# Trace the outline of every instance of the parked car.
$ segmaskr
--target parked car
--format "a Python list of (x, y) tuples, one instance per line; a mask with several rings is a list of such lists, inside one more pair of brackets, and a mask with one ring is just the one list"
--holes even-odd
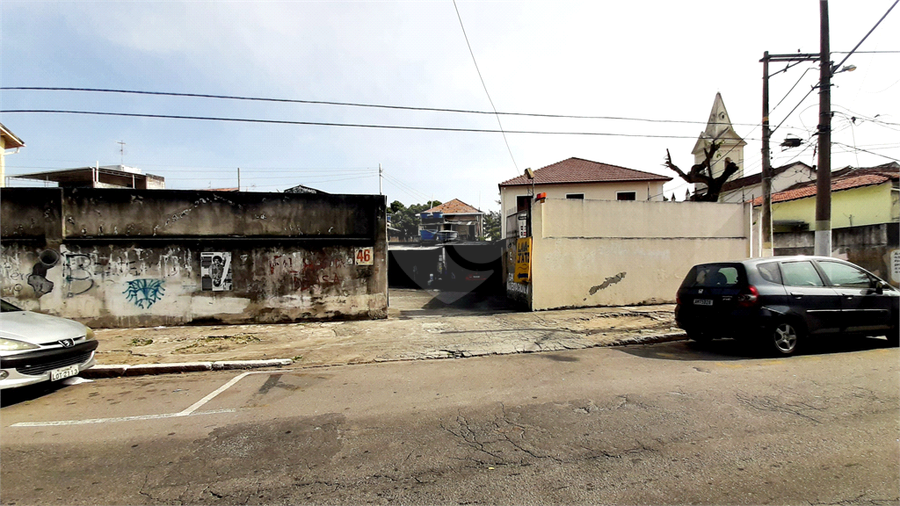
[(826, 335), (855, 336), (875, 336), (886, 335), (893, 345), (900, 344), (900, 291), (867, 271), (849, 262), (834, 258), (809, 256), (759, 258), (738, 261), (701, 264), (691, 268), (677, 292), (675, 315), (677, 325), (696, 341), (705, 341), (720, 337), (757, 339), (779, 355), (790, 355), (807, 340)]
[(75, 321), (20, 309), (12, 304), (0, 299), (0, 389), (18, 387), (46, 381), (56, 381), (76, 375), (95, 364), (94, 354), (98, 344), (91, 329)]

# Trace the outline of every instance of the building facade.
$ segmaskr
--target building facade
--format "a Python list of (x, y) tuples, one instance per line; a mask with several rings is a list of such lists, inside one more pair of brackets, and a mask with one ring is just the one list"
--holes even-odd
[(387, 254), (385, 197), (378, 195), (336, 195), (168, 190), (115, 190), (87, 188), (4, 188), (0, 194), (0, 294), (8, 300), (26, 309), (67, 317), (98, 327), (128, 327), (208, 323), (224, 324), (289, 322), (338, 318), (384, 318), (387, 314)]
[[(505, 238), (517, 235), (518, 223), (533, 203), (535, 195), (543, 193), (549, 199), (635, 201), (664, 201), (663, 185), (672, 179), (665, 176), (578, 158), (569, 159), (535, 170), (531, 179), (526, 174), (499, 184), (501, 199), (501, 237)], [(604, 219), (598, 215), (595, 219)]]

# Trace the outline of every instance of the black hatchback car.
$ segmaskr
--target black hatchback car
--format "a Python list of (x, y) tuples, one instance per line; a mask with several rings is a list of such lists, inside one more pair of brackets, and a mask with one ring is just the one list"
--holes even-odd
[(702, 264), (692, 267), (678, 290), (675, 314), (676, 323), (695, 341), (704, 341), (719, 337), (758, 339), (778, 355), (790, 355), (809, 338), (822, 335), (875, 336), (885, 335), (894, 346), (900, 343), (900, 292), (869, 272), (849, 262), (834, 258), (811, 256), (757, 258), (748, 260)]

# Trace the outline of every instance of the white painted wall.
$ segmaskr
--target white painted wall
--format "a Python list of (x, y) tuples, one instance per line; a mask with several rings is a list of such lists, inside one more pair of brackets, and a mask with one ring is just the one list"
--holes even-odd
[(697, 263), (744, 258), (749, 256), (750, 213), (749, 204), (731, 204), (692, 202), (658, 202), (549, 199), (536, 206), (533, 215), (534, 240), (532, 258), (531, 309), (538, 310), (568, 307), (611, 306), (674, 302), (677, 289), (689, 268)]
[[(603, 200), (616, 201), (618, 192), (635, 192), (636, 201), (663, 201), (663, 181), (639, 181), (634, 182), (575, 183), (571, 184), (553, 184), (535, 185), (535, 194), (547, 193), (547, 199), (566, 199), (566, 194), (584, 194), (584, 200)], [(530, 195), (531, 187), (520, 186), (501, 187), (501, 208), (502, 212), (501, 229), (501, 237), (507, 237), (507, 224), (505, 218), (516, 212), (516, 201), (518, 196)]]

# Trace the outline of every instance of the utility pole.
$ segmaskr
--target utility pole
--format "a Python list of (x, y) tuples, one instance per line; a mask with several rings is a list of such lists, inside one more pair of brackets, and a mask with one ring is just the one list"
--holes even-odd
[(815, 247), (814, 251), (816, 255), (830, 256), (832, 249), (831, 224), (831, 127), (830, 84), (832, 71), (830, 57), (829, 21), (827, 0), (820, 0), (820, 89), (818, 139), (818, 152), (816, 208)]
[(768, 84), (769, 72), (769, 54), (767, 50), (762, 60), (763, 64), (763, 86), (762, 109), (762, 181), (763, 203), (761, 216), (762, 224), (762, 246), (761, 257), (769, 257), (774, 255), (771, 207), (771, 174), (769, 112), (769, 88)]
[(240, 174), (240, 169), (238, 166), (237, 171), (237, 184), (238, 190), (239, 192), (241, 187)]
[(383, 171), (381, 163), (379, 163), (379, 169), (378, 167), (379, 177), (379, 195), (383, 195), (382, 187)]
[[(820, 58), (819, 54), (811, 53), (777, 54), (770, 54), (767, 50), (760, 61), (763, 65), (762, 149), (762, 181), (763, 203), (761, 216), (762, 226), (762, 250), (759, 255), (765, 257), (774, 255), (771, 203), (771, 186), (772, 172), (770, 152), (770, 140), (772, 132), (769, 126), (769, 78), (787, 70), (791, 67), (803, 61), (813, 61)], [(785, 62), (789, 64), (783, 69), (769, 74), (769, 62)]]

